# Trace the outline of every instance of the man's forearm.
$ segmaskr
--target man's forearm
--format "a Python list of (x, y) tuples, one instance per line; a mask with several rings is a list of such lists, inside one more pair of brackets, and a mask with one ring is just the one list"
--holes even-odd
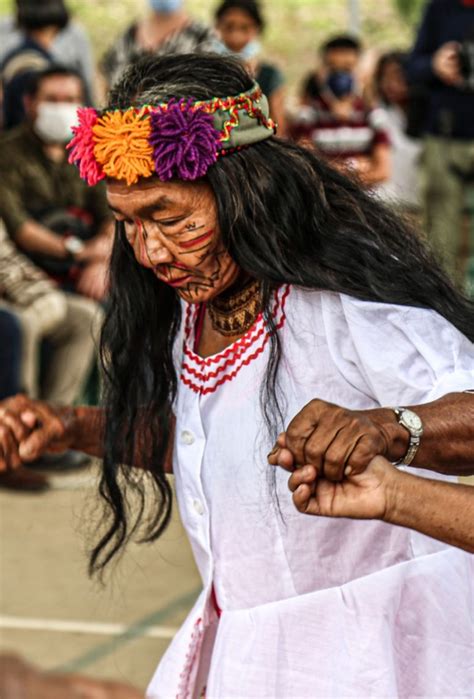
[(435, 481), (415, 476), (399, 471), (393, 479), (388, 498), (388, 505), (384, 519), (389, 523), (413, 529), (444, 542), (461, 548), (474, 554), (474, 487)]
[(451, 393), (433, 402), (411, 408), (423, 419), (424, 431), (419, 449), (413, 464), (443, 473), (459, 475), (474, 475), (474, 394), (462, 393)]
[[(94, 457), (103, 458), (104, 454), (104, 440), (106, 419), (104, 409), (100, 408), (84, 406), (66, 407), (61, 409), (61, 418), (70, 436), (70, 448), (78, 451), (82, 451)], [(152, 455), (152, 442), (153, 436), (145, 426), (135, 432), (135, 441), (133, 455), (124, 455), (123, 462), (139, 468), (148, 469)], [(172, 418), (168, 449), (164, 464), (164, 470), (172, 474), (172, 447), (174, 439), (174, 418)]]
[[(450, 393), (435, 401), (421, 405), (406, 406), (418, 414), (423, 423), (424, 430), (420, 446), (411, 465), (451, 475), (474, 475), (474, 395), (465, 393)], [(399, 424), (394, 412), (389, 409), (377, 409), (368, 411), (388, 435), (387, 442), (392, 446), (386, 457), (393, 462), (401, 460), (408, 450), (409, 435), (406, 429)]]
[(61, 418), (67, 431), (70, 435), (70, 448), (75, 450), (84, 452), (95, 457), (102, 458), (104, 454), (104, 446), (103, 448), (105, 425), (105, 414), (103, 409), (94, 407), (84, 406), (76, 407), (65, 407), (60, 410)]
[(62, 238), (44, 226), (31, 219), (29, 219), (22, 224), (15, 234), (15, 240), (24, 250), (34, 253), (40, 253), (54, 257), (63, 258), (67, 257), (67, 252), (64, 246)]

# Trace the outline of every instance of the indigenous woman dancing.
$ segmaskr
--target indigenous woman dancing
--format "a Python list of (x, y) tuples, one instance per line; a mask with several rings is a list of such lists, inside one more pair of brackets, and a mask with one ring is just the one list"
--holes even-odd
[[(385, 208), (310, 151), (276, 138), (265, 98), (239, 63), (212, 55), (147, 58), (131, 67), (112, 91), (106, 111), (83, 110), (71, 147), (71, 157), (91, 184), (106, 177), (109, 203), (117, 222), (111, 265), (111, 300), (101, 342), (106, 381), (105, 408), (56, 408), (20, 397), (2, 403), (3, 461), (11, 467), (47, 448), (79, 448), (104, 457), (100, 492), (112, 514), (111, 524), (92, 553), (91, 570), (100, 570), (137, 531), (148, 505), (147, 539), (161, 535), (170, 518), (171, 490), (165, 473), (174, 471), (179, 507), (203, 581), (203, 592), (165, 654), (148, 689), (148, 697), (283, 698), (468, 696), (471, 690), (472, 612), (472, 559), (465, 552), (412, 531), (382, 522), (306, 517), (293, 508), (285, 471), (267, 465), (278, 454), (284, 465), (316, 464), (319, 477), (337, 481), (363, 471), (376, 454), (426, 470), (461, 472), (468, 460), (465, 438), (473, 414), (461, 411), (464, 390), (474, 387), (474, 308), (453, 287), (423, 245)], [(155, 487), (151, 504), (142, 482), (130, 464), (147, 469)], [(128, 488), (142, 494), (140, 511), (129, 511)], [(458, 417), (450, 429), (440, 416), (457, 408)]]

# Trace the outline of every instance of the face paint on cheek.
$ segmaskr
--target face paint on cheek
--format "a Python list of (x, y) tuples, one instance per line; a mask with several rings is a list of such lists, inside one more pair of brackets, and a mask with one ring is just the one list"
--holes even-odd
[(209, 241), (213, 237), (215, 232), (214, 230), (210, 230), (188, 241), (180, 243), (179, 247), (186, 250), (189, 250), (189, 252), (195, 252), (194, 248), (198, 247)]

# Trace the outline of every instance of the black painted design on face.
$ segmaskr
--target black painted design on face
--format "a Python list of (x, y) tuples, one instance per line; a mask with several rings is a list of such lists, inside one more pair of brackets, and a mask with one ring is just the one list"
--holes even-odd
[(170, 184), (151, 185), (144, 182), (143, 187), (129, 188), (115, 184), (107, 187), (109, 202), (118, 220), (124, 221), (126, 236), (133, 249), (137, 261), (154, 272), (157, 278), (173, 287), (184, 300), (195, 303), (210, 300), (234, 282), (238, 275), (238, 268), (222, 245), (217, 219), (215, 200), (210, 188), (204, 184), (189, 186)]

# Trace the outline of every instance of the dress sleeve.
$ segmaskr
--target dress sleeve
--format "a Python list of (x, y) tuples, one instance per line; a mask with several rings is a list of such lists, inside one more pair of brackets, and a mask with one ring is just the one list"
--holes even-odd
[(340, 372), (353, 384), (373, 398), (381, 405), (411, 405), (432, 401), (450, 392), (462, 391), (474, 387), (474, 345), (443, 317), (431, 310), (386, 304), (360, 301), (349, 296), (334, 294), (323, 300), (323, 318), (331, 354)]

